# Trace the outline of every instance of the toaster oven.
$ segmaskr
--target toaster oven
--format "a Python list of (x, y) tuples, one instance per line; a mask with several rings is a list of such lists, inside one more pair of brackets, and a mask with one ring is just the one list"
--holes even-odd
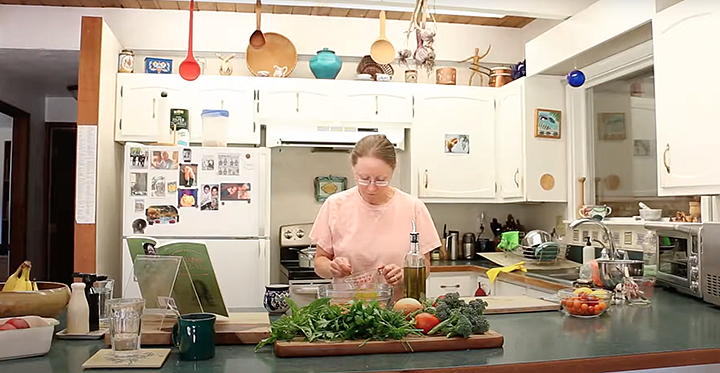
[(661, 285), (673, 288), (683, 293), (702, 298), (703, 294), (701, 283), (702, 266), (700, 254), (701, 246), (701, 234), (702, 224), (694, 223), (659, 223), (645, 223), (645, 228), (655, 231), (657, 235), (657, 282)]
[(701, 235), (701, 248), (700, 252), (701, 264), (703, 270), (701, 274), (701, 286), (703, 293), (703, 299), (707, 302), (720, 306), (720, 222), (710, 222), (703, 224)]

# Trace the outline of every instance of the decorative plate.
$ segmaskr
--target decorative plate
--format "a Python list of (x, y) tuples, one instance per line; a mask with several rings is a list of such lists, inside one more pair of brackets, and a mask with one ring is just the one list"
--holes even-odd
[(316, 177), (314, 181), (315, 187), (315, 197), (318, 202), (324, 202), (329, 196), (342, 191), (346, 190), (347, 184), (347, 177), (339, 177), (330, 175), (328, 176), (322, 176)]

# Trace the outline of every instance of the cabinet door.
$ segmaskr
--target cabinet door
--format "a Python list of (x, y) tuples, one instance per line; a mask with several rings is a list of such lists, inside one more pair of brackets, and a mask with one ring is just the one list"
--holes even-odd
[(416, 111), (412, 134), (411, 156), (417, 170), (419, 197), (462, 200), (473, 199), (491, 199), (495, 198), (494, 100), (492, 91), (480, 88), (468, 89), (458, 89), (448, 90), (443, 87), (431, 87), (428, 91), (419, 93), (416, 97)]
[(161, 124), (167, 123), (169, 129), (170, 108), (182, 108), (186, 102), (181, 86), (180, 77), (160, 74), (118, 74), (118, 97), (116, 141), (157, 141), (159, 137), (158, 129)]
[(411, 92), (403, 85), (397, 85), (360, 82), (347, 82), (341, 89), (347, 93), (343, 96), (341, 120), (346, 123), (398, 123), (411, 124), (413, 116), (413, 98)]
[(717, 40), (720, 33), (720, 1), (686, 0), (660, 13), (653, 19), (654, 61), (657, 137), (657, 149), (659, 184), (658, 195), (720, 194), (720, 171), (714, 165), (720, 164), (720, 154), (717, 150), (717, 140), (720, 136), (720, 128), (716, 123), (715, 109), (720, 101), (720, 75), (713, 73), (701, 73), (701, 79), (679, 79), (677, 73), (678, 66), (686, 65), (688, 61), (700, 63), (720, 60), (720, 49), (711, 46), (713, 40)]
[(336, 120), (335, 104), (332, 99), (335, 93), (334, 86), (325, 82), (317, 82), (313, 81), (307, 82), (287, 81), (290, 79), (284, 79), (278, 83), (288, 83), (286, 84), (271, 83), (263, 86), (259, 91), (259, 107), (261, 124), (285, 124), (331, 122)]
[(523, 85), (519, 83), (514, 83), (501, 88), (499, 92), (496, 112), (497, 116), (497, 167), (500, 194), (503, 199), (524, 199), (523, 182), (523, 161), (524, 157), (523, 144), (524, 109), (523, 98)]
[[(205, 109), (221, 109), (229, 111), (228, 143), (235, 144), (260, 144), (260, 130), (255, 121), (255, 91), (249, 84), (245, 84), (233, 79), (230, 84), (226, 83), (228, 80), (224, 77), (206, 77), (210, 78), (202, 81), (202, 86), (196, 90), (197, 105), (191, 114), (191, 137), (194, 142), (202, 142), (202, 125), (201, 112)], [(225, 83), (221, 79), (225, 78)]]

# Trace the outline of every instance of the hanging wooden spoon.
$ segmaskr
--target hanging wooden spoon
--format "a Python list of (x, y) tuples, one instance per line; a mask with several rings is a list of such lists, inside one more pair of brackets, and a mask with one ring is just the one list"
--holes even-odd
[(252, 47), (257, 49), (262, 47), (266, 44), (266, 40), (261, 30), (261, 1), (257, 0), (255, 5), (256, 21), (256, 30), (251, 34), (249, 43)]
[(379, 64), (388, 64), (394, 61), (395, 55), (395, 50), (391, 42), (387, 38), (385, 34), (386, 24), (386, 15), (384, 9), (380, 13), (380, 34), (377, 40), (371, 45), (371, 56), (374, 61)]
[(193, 22), (194, 4), (194, 0), (191, 0), (189, 10), (190, 10), (189, 23), (188, 53), (186, 59), (181, 63), (179, 68), (179, 72), (182, 78), (188, 81), (194, 81), (199, 77), (201, 70), (200, 66), (194, 57), (193, 50)]

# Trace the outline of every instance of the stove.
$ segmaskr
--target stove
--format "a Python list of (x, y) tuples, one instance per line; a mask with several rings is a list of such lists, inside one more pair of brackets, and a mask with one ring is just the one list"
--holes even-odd
[(323, 279), (315, 273), (314, 268), (304, 268), (299, 265), (299, 250), (307, 248), (314, 244), (309, 238), (309, 234), (312, 228), (312, 224), (295, 224), (280, 226), (280, 233), (281, 281), (290, 285), (290, 297), (298, 306), (302, 307), (309, 304), (314, 300), (318, 298), (318, 290), (321, 285), (328, 284), (333, 281), (329, 279)]
[(315, 273), (313, 268), (308, 268), (300, 267), (298, 257), (298, 251), (309, 247), (314, 244), (308, 236), (312, 228), (312, 223), (301, 224), (285, 225), (280, 227), (280, 252), (282, 280), (288, 281), (295, 280), (317, 280), (322, 279)]

